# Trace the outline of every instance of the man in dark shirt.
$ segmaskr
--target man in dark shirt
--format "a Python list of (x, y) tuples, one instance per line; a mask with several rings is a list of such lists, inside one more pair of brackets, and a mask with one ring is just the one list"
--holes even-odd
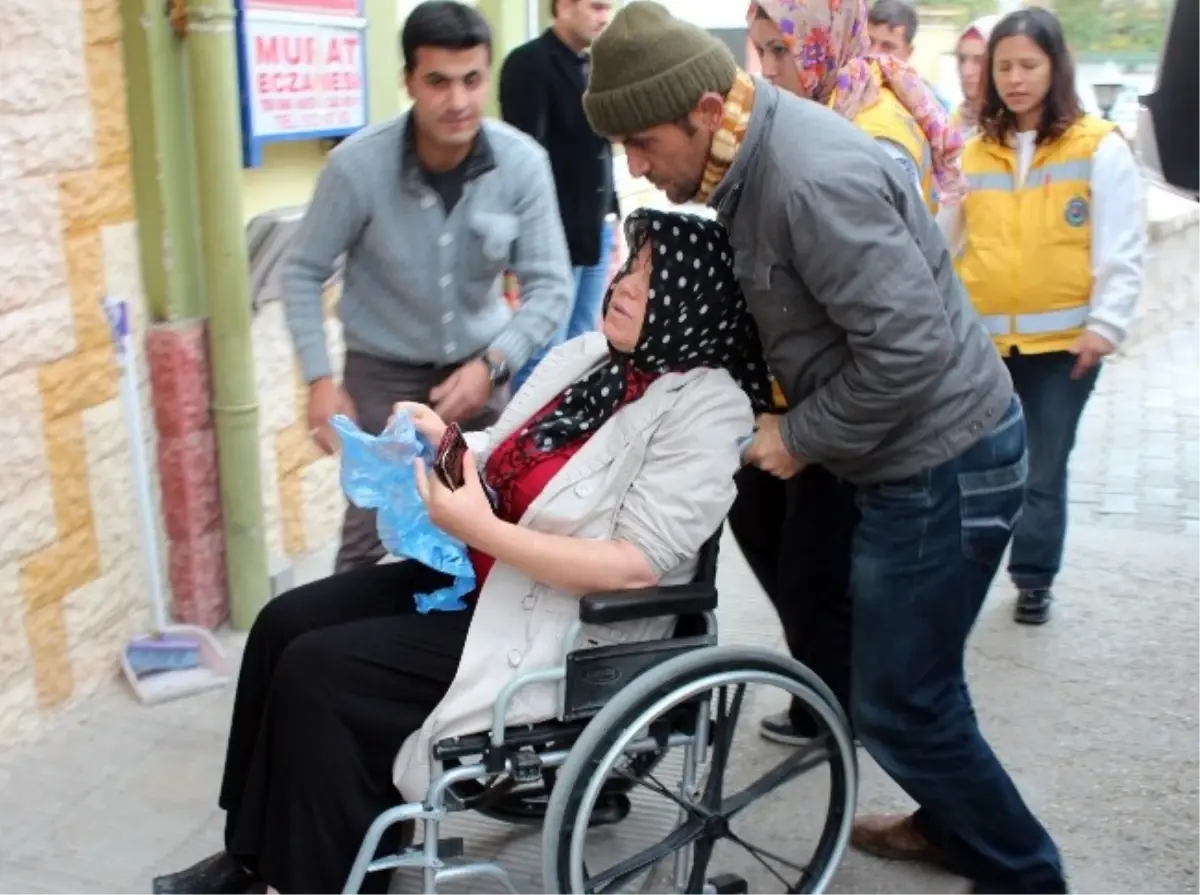
[(607, 24), (612, 5), (608, 0), (554, 0), (552, 7), (553, 23), (542, 35), (510, 52), (501, 69), (499, 90), (502, 119), (534, 137), (549, 153), (575, 278), (575, 294), (571, 314), (553, 342), (533, 357), (513, 378), (514, 391), (552, 345), (597, 328), (611, 257), (617, 250), (617, 202), (613, 180), (611, 144), (593, 132), (582, 110), (582, 96), (587, 84), (589, 59), (586, 50)]

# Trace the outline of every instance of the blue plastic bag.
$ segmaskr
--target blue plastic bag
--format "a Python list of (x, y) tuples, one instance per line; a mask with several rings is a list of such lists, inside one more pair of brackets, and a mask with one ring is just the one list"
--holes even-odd
[(377, 510), (377, 529), (383, 545), (395, 556), (415, 560), (430, 568), (454, 577), (454, 583), (432, 593), (415, 595), (417, 611), (423, 614), (432, 611), (456, 611), (468, 608), (462, 597), (475, 589), (475, 574), (464, 543), (440, 530), (432, 522), (416, 488), (413, 461), (420, 457), (429, 469), (435, 450), (416, 430), (408, 413), (399, 412), (377, 438), (364, 432), (347, 416), (335, 415), (329, 422), (342, 441), (341, 484), (348, 499), (359, 508)]

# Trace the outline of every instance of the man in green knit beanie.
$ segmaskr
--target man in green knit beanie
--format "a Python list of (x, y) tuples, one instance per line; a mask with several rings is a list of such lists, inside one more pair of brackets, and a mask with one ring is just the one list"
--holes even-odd
[[(856, 487), (859, 518), (849, 549), (852, 689), (844, 694), (858, 740), (920, 807), (909, 816), (859, 816), (851, 841), (876, 855), (940, 863), (974, 880), (974, 892), (1066, 892), (1059, 849), (1027, 806), (980, 731), (964, 677), (965, 644), (1009, 541), (1022, 504), (1026, 473), (1025, 421), (1011, 379), (954, 271), (945, 241), (912, 178), (865, 132), (825, 105), (782, 92), (740, 70), (724, 45), (701, 28), (675, 18), (659, 3), (631, 0), (594, 43), (584, 109), (595, 132), (623, 143), (631, 175), (648, 179), (675, 203), (702, 202), (713, 208), (729, 232), (737, 275), (762, 338), (765, 358), (786, 399), (786, 411), (761, 416), (745, 461), (780, 479), (791, 479), (807, 466), (819, 466)], [(835, 73), (841, 63), (833, 56), (813, 59), (813, 67)], [(805, 551), (805, 544), (781, 544), (782, 553)]]

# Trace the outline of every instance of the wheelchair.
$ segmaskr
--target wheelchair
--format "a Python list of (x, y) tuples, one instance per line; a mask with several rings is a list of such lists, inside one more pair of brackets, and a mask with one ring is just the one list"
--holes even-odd
[[(693, 583), (587, 595), (580, 600), (579, 615), (568, 635), (562, 665), (522, 675), (504, 688), (495, 702), (491, 731), (439, 741), (432, 745), (431, 779), (424, 800), (391, 808), (377, 817), (365, 835), (343, 891), (358, 893), (368, 872), (420, 868), (423, 893), (468, 878), (484, 879), (506, 891), (518, 892), (507, 871), (496, 862), (466, 859), (462, 839), (439, 839), (440, 824), (453, 812), (473, 810), (508, 824), (541, 824), (542, 889), (546, 893), (620, 892), (640, 880), (640, 891), (647, 891), (647, 879), (676, 893), (748, 893), (750, 884), (737, 874), (712, 872), (715, 848), (727, 841), (743, 846), (764, 867), (772, 858), (789, 876), (768, 868), (784, 892), (824, 892), (848, 845), (858, 788), (857, 758), (848, 722), (835, 697), (813, 672), (789, 657), (763, 648), (718, 645), (716, 571), (720, 528), (701, 551)], [(807, 746), (793, 748), (754, 783), (727, 794), (724, 783), (734, 751), (731, 746), (748, 684), (766, 684), (796, 698), (818, 723), (819, 733)], [(740, 840), (732, 823), (752, 802), (821, 765), (829, 766), (829, 804), (811, 860), (804, 866)], [(620, 823), (632, 812), (631, 794), (641, 786), (666, 799), (678, 825), (665, 839), (601, 872), (591, 872), (584, 850), (588, 830)], [(584, 624), (608, 624), (662, 616), (677, 616), (674, 633), (664, 640), (580, 648), (575, 646)], [(561, 707), (557, 719), (536, 725), (505, 727), (507, 706), (520, 688), (545, 681), (557, 684)], [(381, 856), (377, 854), (389, 831), (406, 821), (421, 821), (424, 841)], [(673, 788), (662, 784), (654, 773), (672, 765), (679, 771)]]

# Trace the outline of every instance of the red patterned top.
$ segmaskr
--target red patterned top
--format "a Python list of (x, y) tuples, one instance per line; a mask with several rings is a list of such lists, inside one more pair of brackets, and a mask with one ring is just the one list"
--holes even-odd
[[(592, 433), (585, 432), (554, 450), (542, 451), (536, 446), (533, 435), (539, 422), (552, 415), (564, 399), (561, 393), (497, 447), (490, 455), (485, 465), (484, 477), (498, 497), (497, 517), (515, 525), (552, 479), (587, 442)], [(656, 377), (631, 369), (627, 374), (623, 404), (638, 399)], [(479, 593), (495, 562), (493, 557), (471, 548), (469, 556), (476, 575), (475, 596)]]
[[(561, 396), (556, 398), (534, 417), (527, 426), (513, 433), (491, 453), (485, 465), (484, 477), (498, 496), (497, 516), (507, 522), (516, 524), (550, 481), (582, 447), (587, 439), (581, 438), (550, 452), (537, 452), (530, 439), (522, 437), (526, 429), (534, 422), (551, 413), (561, 401)], [(470, 547), (469, 556), (476, 575), (476, 595), (480, 591), (495, 562), (494, 558)]]

